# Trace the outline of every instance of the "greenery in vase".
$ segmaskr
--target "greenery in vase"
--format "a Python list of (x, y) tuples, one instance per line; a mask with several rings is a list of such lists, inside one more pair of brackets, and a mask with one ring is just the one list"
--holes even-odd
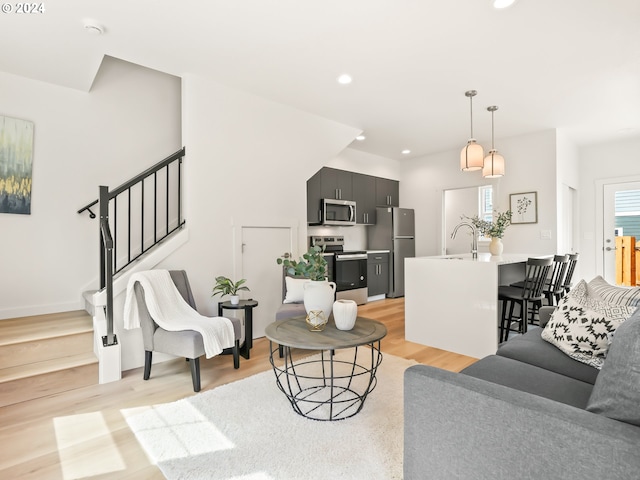
[(508, 210), (502, 213), (494, 210), (494, 221), (481, 220), (478, 215), (471, 217), (464, 216), (461, 218), (466, 218), (474, 225), (481, 236), (493, 238), (502, 238), (507, 227), (511, 224), (512, 214), (512, 210)]
[(239, 291), (251, 291), (245, 284), (247, 279), (241, 279), (235, 282), (228, 278), (223, 276), (219, 276), (215, 278), (216, 283), (213, 289), (212, 296), (219, 295), (230, 295), (234, 296), (238, 294)]
[(323, 255), (323, 249), (317, 246), (313, 246), (297, 261), (290, 258), (286, 255), (277, 259), (277, 263), (286, 267), (288, 275), (303, 277), (318, 281), (325, 280), (327, 263)]

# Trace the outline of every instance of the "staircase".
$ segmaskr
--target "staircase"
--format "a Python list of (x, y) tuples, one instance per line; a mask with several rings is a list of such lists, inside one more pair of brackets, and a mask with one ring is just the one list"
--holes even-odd
[(93, 328), (91, 316), (85, 311), (67, 312), (4, 320), (0, 320), (0, 407), (30, 400), (98, 383), (98, 361), (93, 350)]

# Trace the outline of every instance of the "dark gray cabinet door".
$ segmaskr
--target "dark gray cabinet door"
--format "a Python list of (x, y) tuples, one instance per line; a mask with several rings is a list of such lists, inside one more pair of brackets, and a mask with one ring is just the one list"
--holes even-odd
[(367, 279), (368, 285), (368, 295), (373, 296), (383, 294), (388, 294), (390, 282), (389, 253), (373, 253), (368, 255), (368, 275)]
[(343, 200), (353, 200), (353, 190), (352, 181), (353, 173), (351, 172), (325, 167), (320, 170), (321, 180), (321, 193), (323, 198), (327, 198)]
[(376, 177), (376, 206), (399, 206), (399, 181), (384, 178)]
[(307, 181), (307, 223), (316, 223), (321, 221), (321, 202), (322, 198), (321, 183), (321, 172), (319, 171)]
[(376, 222), (376, 204), (375, 191), (376, 177), (363, 174), (353, 173), (353, 199), (356, 203), (357, 224), (374, 225)]

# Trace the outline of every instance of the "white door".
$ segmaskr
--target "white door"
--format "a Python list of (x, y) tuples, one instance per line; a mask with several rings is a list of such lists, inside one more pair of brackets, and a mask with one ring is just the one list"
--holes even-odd
[(616, 274), (615, 249), (615, 238), (616, 234), (615, 227), (615, 196), (616, 192), (632, 190), (640, 190), (640, 182), (635, 182), (613, 183), (603, 185), (603, 246), (603, 271), (605, 280), (611, 284), (615, 284)]
[(577, 193), (575, 189), (563, 183), (562, 188), (562, 216), (560, 221), (559, 244), (559, 252), (562, 254), (576, 253), (574, 242), (576, 236), (577, 224), (577, 217), (578, 213), (575, 208)]
[(263, 337), (266, 326), (274, 321), (277, 309), (282, 303), (282, 267), (276, 263), (276, 259), (285, 253), (293, 251), (293, 232), (291, 227), (242, 227), (242, 278), (246, 278), (250, 291), (245, 293), (244, 297), (256, 300), (260, 304), (253, 311), (253, 338)]

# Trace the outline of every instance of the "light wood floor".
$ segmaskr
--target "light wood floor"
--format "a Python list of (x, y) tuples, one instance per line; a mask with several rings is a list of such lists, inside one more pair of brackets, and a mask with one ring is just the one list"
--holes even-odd
[[(111, 479), (164, 479), (159, 469), (150, 462), (128, 427), (124, 416), (129, 409), (173, 401), (193, 395), (189, 366), (182, 358), (152, 366), (151, 380), (143, 381), (141, 368), (124, 372), (122, 381), (101, 385), (90, 386), (0, 408), (0, 479), (43, 479), (68, 480), (74, 478)], [(475, 359), (405, 341), (404, 336), (404, 298), (377, 301), (359, 307), (359, 315), (379, 320), (388, 327), (388, 335), (382, 341), (383, 352), (452, 371), (458, 371), (473, 363)], [(254, 341), (250, 360), (241, 359), (240, 370), (234, 370), (231, 356), (218, 356), (208, 360), (201, 359), (202, 391), (270, 369), (268, 358), (269, 341), (262, 338)]]

